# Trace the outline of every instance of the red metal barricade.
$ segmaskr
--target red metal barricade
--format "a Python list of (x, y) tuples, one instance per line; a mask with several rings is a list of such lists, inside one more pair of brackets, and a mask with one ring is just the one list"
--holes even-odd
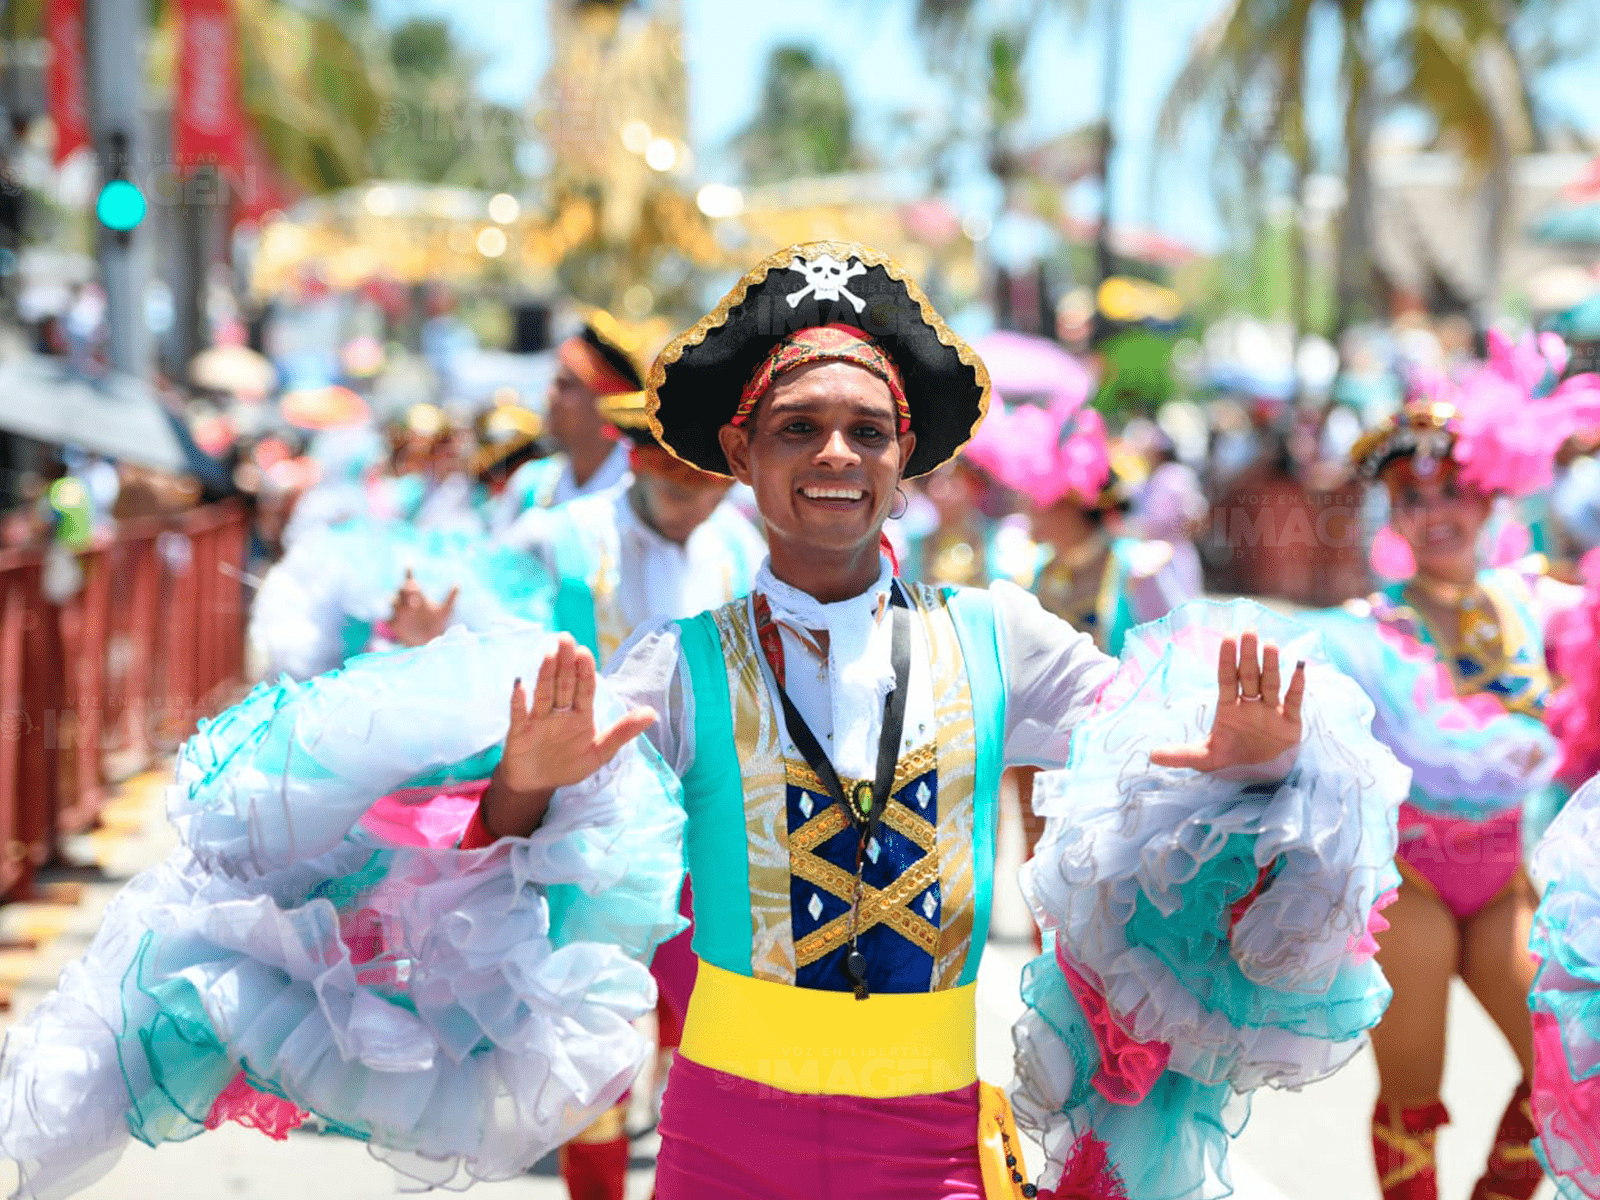
[(241, 585), (248, 527), (245, 509), (230, 501), (172, 517), (122, 521), (113, 540), (76, 555), (83, 582), (61, 605), (52, 604), (45, 594), (46, 554), (36, 549), (0, 552), (0, 869), (0, 900), (27, 895), (35, 869), (57, 858), (59, 837), (94, 827), (110, 785), (148, 766), (190, 732), (198, 718), (230, 701), (241, 681), (247, 600)]

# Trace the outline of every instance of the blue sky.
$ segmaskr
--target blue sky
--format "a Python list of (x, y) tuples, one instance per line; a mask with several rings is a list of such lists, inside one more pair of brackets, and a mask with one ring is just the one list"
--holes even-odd
[[(755, 110), (767, 54), (777, 45), (794, 42), (812, 45), (841, 69), (855, 106), (868, 145), (885, 134), (905, 113), (938, 109), (944, 101), (931, 87), (922, 46), (913, 34), (910, 0), (803, 0), (796, 4), (766, 0), (681, 0), (691, 84), (690, 132), (702, 180), (734, 180), (724, 147)], [(1218, 0), (1123, 0), (1126, 19), (1119, 153), (1113, 175), (1118, 221), (1149, 226), (1207, 249), (1223, 238), (1207, 179), (1212, 149), (1196, 136), (1176, 146), (1153, 144), (1159, 106), (1183, 60), (1191, 39), (1216, 10)], [(378, 0), (378, 11), (387, 19), (423, 14), (448, 16), (463, 40), (486, 63), (478, 84), (488, 98), (518, 104), (532, 95), (549, 60), (544, 0)], [(1092, 15), (1079, 26), (1055, 16), (1035, 32), (1027, 63), (1031, 133), (1044, 138), (1095, 120), (1101, 108), (1101, 25)], [(1600, 91), (1589, 82), (1600, 72), (1600, 46), (1586, 62), (1566, 69), (1546, 90), (1590, 129), (1600, 128)], [(986, 178), (974, 170), (956, 188), (957, 204), (976, 210), (992, 206), (996, 198)], [(1331, 78), (1334, 47), (1329, 38), (1326, 53), (1313, 56), (1312, 70)], [(993, 0), (992, 9), (1003, 14), (1021, 0)], [(1327, 128), (1336, 128), (1332, 112), (1320, 114)]]

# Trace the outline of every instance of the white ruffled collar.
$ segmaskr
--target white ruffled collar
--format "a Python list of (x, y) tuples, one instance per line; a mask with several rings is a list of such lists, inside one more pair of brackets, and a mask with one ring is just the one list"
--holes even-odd
[(770, 558), (762, 563), (753, 589), (767, 598), (774, 621), (794, 629), (827, 634), (827, 669), (833, 733), (833, 755), (838, 770), (848, 777), (864, 777), (871, 768), (866, 756), (873, 745), (884, 699), (894, 685), (889, 623), (882, 620), (894, 581), (892, 563), (881, 555), (879, 578), (859, 596), (828, 604), (776, 578), (770, 570)]

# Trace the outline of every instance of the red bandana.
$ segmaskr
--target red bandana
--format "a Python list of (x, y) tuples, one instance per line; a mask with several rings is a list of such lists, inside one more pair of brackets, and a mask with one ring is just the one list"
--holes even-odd
[(802, 365), (832, 361), (847, 362), (861, 367), (886, 382), (894, 401), (898, 417), (898, 431), (904, 433), (910, 429), (909, 407), (899, 369), (879, 345), (860, 329), (844, 324), (829, 324), (800, 330), (778, 343), (753, 374), (743, 390), (738, 408), (729, 423), (743, 425), (756, 404), (771, 388), (779, 376)]

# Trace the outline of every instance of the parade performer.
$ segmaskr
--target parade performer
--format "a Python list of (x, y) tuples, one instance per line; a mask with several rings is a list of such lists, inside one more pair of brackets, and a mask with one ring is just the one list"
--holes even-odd
[(1047, 410), (1033, 405), (1019, 405), (992, 414), (999, 429), (970, 451), (974, 461), (1028, 500), (1036, 550), (1027, 571), (1013, 581), (1034, 591), (1044, 608), (1091, 635), (1103, 651), (1116, 655), (1133, 626), (1159, 617), (1200, 592), (1176, 567), (1171, 544), (1115, 535), (1110, 528), (1129, 508), (1129, 497), (1112, 468), (1104, 421), (1095, 409), (1077, 405)]
[(1534, 921), (1530, 948), (1538, 964), (1531, 997), (1535, 1068), (1532, 1081), (1531, 1114), (1539, 1135), (1533, 1145), (1564, 1200), (1593, 1200), (1600, 1195), (1600, 781), (1599, 777), (1580, 789), (1551, 826), (1533, 856), (1532, 869), (1546, 888)]
[[(1263, 1082), (1307, 1082), (1352, 1055), (1386, 997), (1378, 972), (1353, 949), (1392, 873), (1392, 815), (1404, 775), (1362, 729), (1363, 703), (1353, 685), (1319, 664), (1297, 670), (1285, 693), (1275, 648), (1259, 656), (1249, 621), (1295, 632), (1253, 606), (1197, 608), (1183, 627), (1152, 627), (1124, 671), (1015, 586), (941, 590), (897, 581), (879, 545), (898, 481), (938, 467), (970, 436), (988, 401), (982, 366), (892, 263), (859, 245), (805, 244), (763, 261), (705, 320), (667, 347), (651, 372), (652, 425), (672, 454), (753, 487), (772, 548), (749, 599), (639, 632), (607, 670), (684, 786), (700, 973), (662, 1111), (659, 1198), (917, 1195), (950, 1199), (1028, 1195), (1003, 1098), (975, 1081), (973, 982), (987, 932), (998, 773), (1011, 762), (1061, 767), (1073, 733), (1104, 732), (1104, 759), (1072, 764), (1115, 807), (1130, 793), (1184, 798), (1146, 807), (1147, 822), (1123, 841), (1172, 837), (1191, 846), (1190, 871), (1168, 858), (1147, 883), (1217, 925), (1150, 995), (1093, 949), (1107, 940), (1165, 953), (1185, 934), (1130, 926), (1128, 911), (1067, 912), (1068, 886), (1043, 871), (1034, 894), (1040, 918), (1081, 940), (1070, 994), (1054, 953), (1034, 964), (1050, 1029), (1075, 1040), (1053, 1054), (1047, 1029), (1034, 1029), (1022, 1067), (1035, 1093), (1059, 1089), (1061, 1103), (1031, 1109), (1050, 1128), (1051, 1180), (1063, 1196), (1113, 1196), (1118, 1173), (1134, 1198), (1221, 1195), (1221, 1103)], [(464, 845), (525, 834), (605, 761), (584, 697), (589, 657), (569, 649), (539, 672), (530, 711), (519, 688), (505, 753)], [(1138, 1131), (1084, 1099), (1119, 1074), (1138, 1074)], [(1065, 845), (1050, 868), (1098, 895), (1096, 866)], [(1230, 957), (1229, 942), (1245, 951), (1217, 1015), (1206, 977)], [(1306, 671), (1340, 714), (1301, 719)], [(1209, 1090), (1136, 1069), (1138, 1055), (1196, 1073)], [(1254, 784), (1207, 773), (1255, 763)], [(1133, 881), (1098, 863), (1124, 898)], [(1166, 738), (1205, 747), (1161, 751)]]
[(531, 509), (498, 538), (499, 543), (535, 556), (559, 587), (555, 602), (556, 627), (570, 633), (603, 664), (638, 626), (652, 619), (687, 617), (747, 593), (766, 550), (760, 533), (726, 501), (731, 481), (699, 470), (670, 455), (655, 439), (646, 418), (643, 391), (603, 397), (596, 407), (604, 422), (621, 431), (627, 444), (630, 478), (612, 488), (550, 509)]
[[(308, 685), (261, 689), (187, 744), (171, 809), (185, 848), (125, 890), (91, 948), (0, 1057), (0, 1147), (22, 1163), (25, 1196), (64, 1195), (104, 1170), (130, 1132), (155, 1142), (234, 1116), (280, 1131), (306, 1110), (367, 1139), (375, 1153), (430, 1184), (505, 1177), (571, 1137), (620, 1095), (644, 1054), (628, 1022), (654, 999), (639, 957), (671, 931), (684, 849), (695, 886), (698, 977), (662, 1113), (659, 1200), (902, 1196), (946, 1200), (1216, 1197), (1226, 1193), (1224, 1104), (1258, 1085), (1308, 1083), (1354, 1054), (1388, 994), (1361, 947), (1392, 876), (1393, 822), (1405, 774), (1365, 729), (1371, 708), (1297, 627), (1252, 604), (1194, 605), (1130, 635), (1121, 667), (1017, 587), (938, 590), (897, 580), (879, 546), (897, 482), (946, 462), (970, 436), (988, 404), (984, 367), (893, 263), (863, 246), (818, 242), (764, 259), (706, 319), (669, 346), (650, 373), (651, 428), (676, 457), (754, 488), (771, 550), (747, 599), (636, 633), (601, 678), (572, 638), (454, 631), (418, 650), (362, 658)], [(1019, 1077), (1051, 1159), (1043, 1190), (1027, 1184), (1005, 1097), (975, 1078), (975, 983), (994, 878), (995, 793), (1008, 762), (1066, 768), (1040, 788), (1057, 805), (1028, 889), (1038, 918), (1061, 937), (1032, 967)], [(386, 842), (365, 826), (369, 805), (401, 786), (480, 795), (459, 849)]]
[(1474, 1200), (1531, 1197), (1541, 1175), (1528, 1147), (1533, 1131), (1526, 1111), (1533, 1044), (1526, 1003), (1533, 972), (1524, 949), (1535, 896), (1521, 862), (1522, 806), (1547, 786), (1555, 766), (1552, 742), (1541, 721), (1550, 687), (1545, 638), (1547, 622), (1577, 599), (1573, 589), (1545, 577), (1541, 558), (1510, 567), (1480, 569), (1479, 544), (1495, 496), (1547, 483), (1554, 453), (1599, 394), (1586, 379), (1539, 399), (1500, 373), (1480, 372), (1463, 388), (1438, 382), (1356, 443), (1351, 456), (1361, 474), (1388, 489), (1392, 526), (1411, 553), (1417, 573), (1369, 597), (1315, 618), (1336, 663), (1363, 684), (1377, 706), (1374, 731), (1414, 773), (1410, 799), (1402, 811), (1399, 867), (1404, 879), (1380, 940), (1378, 961), (1395, 990), (1394, 1003), (1373, 1036), (1381, 1087), (1371, 1127), (1375, 1162), (1385, 1200), (1435, 1200), (1434, 1132), (1449, 1119), (1441, 1100), (1449, 980), (1458, 973), (1498, 1026), (1518, 1058), (1524, 1077), (1505, 1111)]
[[(622, 432), (629, 445), (631, 479), (608, 490), (551, 508), (528, 510), (499, 540), (535, 558), (557, 585), (553, 616), (556, 627), (571, 634), (601, 662), (606, 662), (636, 628), (653, 620), (689, 617), (747, 594), (766, 551), (759, 532), (726, 500), (731, 482), (688, 465), (664, 451), (649, 427), (642, 391), (602, 397), (597, 406), (602, 419)], [(625, 1100), (561, 1151), (561, 1169), (572, 1200), (622, 1200), (629, 1157)], [(678, 1046), (696, 971), (687, 931), (660, 948), (651, 966), (658, 985), (658, 1079)], [(681, 910), (688, 917), (692, 903), (687, 890)]]
[(546, 459), (525, 464), (513, 474), (489, 518), (490, 532), (501, 532), (529, 508), (546, 508), (611, 488), (622, 480), (628, 471), (629, 446), (598, 413), (597, 402), (604, 397), (640, 391), (645, 384), (622, 327), (608, 312), (593, 311), (580, 333), (562, 342), (557, 349), (558, 369), (547, 394), (546, 430), (561, 452)]
[(497, 545), (477, 532), (420, 529), (408, 523), (362, 518), (300, 537), (267, 573), (252, 602), (247, 637), (264, 679), (275, 680), (280, 674), (302, 681), (339, 667), (351, 657), (372, 650), (423, 644), (453, 625), (483, 632), (506, 623), (530, 623), (544, 629), (554, 628), (557, 579), (512, 547)]

